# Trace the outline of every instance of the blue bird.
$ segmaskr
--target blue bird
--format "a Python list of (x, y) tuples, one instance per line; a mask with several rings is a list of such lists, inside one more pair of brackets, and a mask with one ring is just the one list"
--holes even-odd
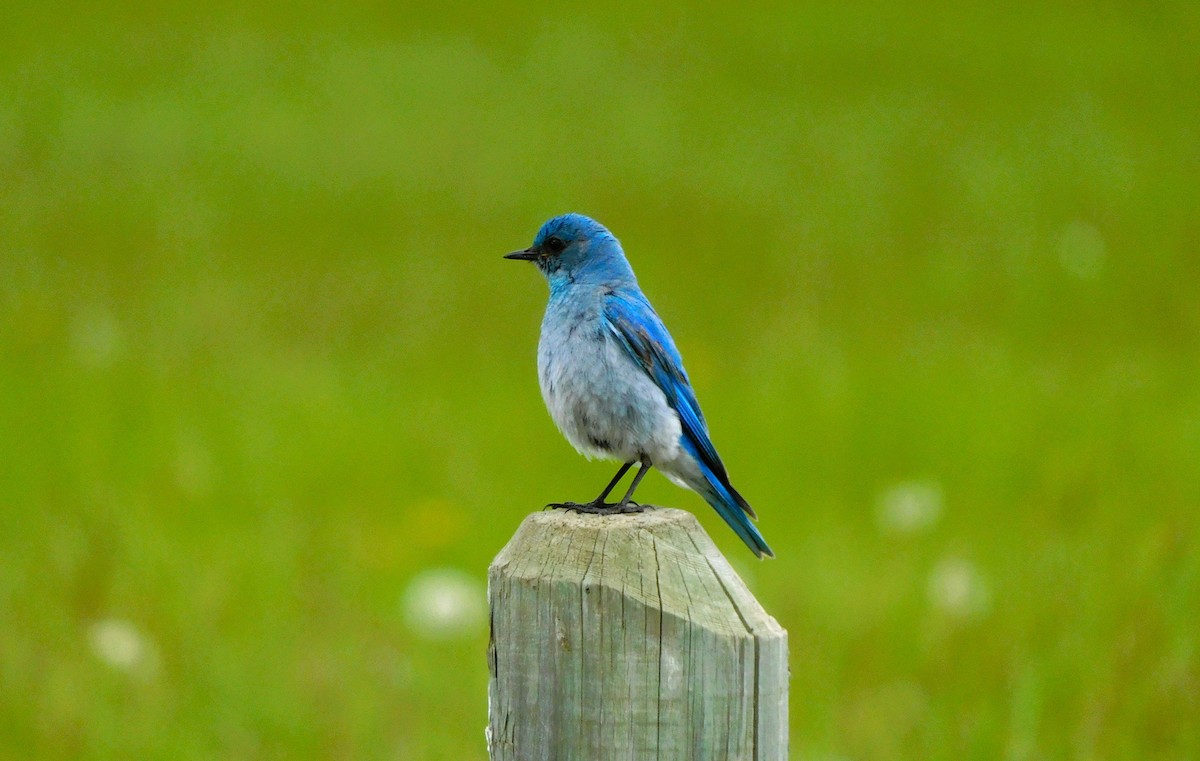
[[(543, 224), (530, 248), (508, 254), (505, 258), (533, 262), (549, 281), (550, 295), (538, 345), (538, 374), (542, 394), (552, 418), (569, 442), (585, 456), (618, 460), (624, 463), (602, 493), (590, 503), (555, 503), (551, 506), (593, 513), (636, 512), (642, 508), (630, 500), (649, 468), (658, 467), (673, 483), (698, 492), (758, 557), (774, 555), (750, 519), (758, 516), (733, 486), (710, 438), (708, 428), (672, 338), (641, 289), (616, 237), (600, 223), (574, 212), (553, 218)], [(612, 504), (603, 501), (635, 462), (641, 465), (621, 502)]]

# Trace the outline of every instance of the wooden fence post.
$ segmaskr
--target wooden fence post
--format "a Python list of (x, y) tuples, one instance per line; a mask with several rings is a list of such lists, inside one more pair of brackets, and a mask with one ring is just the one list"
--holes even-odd
[(491, 623), (488, 747), (492, 761), (612, 761), (653, 759), (699, 761), (783, 761), (787, 756), (787, 702), (788, 676), (786, 631), (762, 608), (689, 512), (658, 507), (636, 515), (594, 516), (554, 510), (530, 514), (488, 570)]

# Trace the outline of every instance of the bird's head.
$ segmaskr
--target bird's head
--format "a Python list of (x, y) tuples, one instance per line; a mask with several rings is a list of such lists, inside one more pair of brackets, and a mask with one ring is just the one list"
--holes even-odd
[(571, 213), (549, 219), (538, 232), (530, 248), (508, 254), (505, 258), (533, 262), (547, 278), (553, 288), (575, 283), (593, 284), (611, 284), (634, 281), (633, 273), (616, 238), (603, 225), (581, 214)]

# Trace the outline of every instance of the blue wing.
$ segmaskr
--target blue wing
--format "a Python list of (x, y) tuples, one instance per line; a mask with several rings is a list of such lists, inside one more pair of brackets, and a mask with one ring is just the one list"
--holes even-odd
[(604, 304), (604, 315), (607, 327), (637, 365), (641, 367), (664, 393), (669, 403), (679, 416), (682, 430), (682, 444), (698, 461), (709, 484), (701, 493), (743, 540), (759, 555), (772, 554), (757, 530), (744, 516), (757, 517), (751, 507), (730, 484), (728, 474), (709, 436), (707, 425), (682, 364), (682, 360), (668, 331), (650, 304), (640, 292), (621, 289), (608, 292)]
[(633, 359), (656, 382), (680, 417), (684, 435), (699, 452), (701, 461), (726, 483), (729, 477), (709, 437), (707, 425), (682, 364), (682, 360), (672, 338), (656, 313), (642, 294), (614, 291), (605, 301), (605, 318), (610, 329)]

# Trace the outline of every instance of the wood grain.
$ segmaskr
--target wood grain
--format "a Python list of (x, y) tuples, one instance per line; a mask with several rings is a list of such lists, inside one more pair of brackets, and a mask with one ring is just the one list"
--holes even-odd
[(688, 761), (778, 761), (787, 758), (787, 633), (765, 612), (689, 512), (658, 507), (636, 515), (596, 516), (553, 510), (529, 515), (489, 569), (491, 632), (488, 742), (494, 761), (665, 759)]

